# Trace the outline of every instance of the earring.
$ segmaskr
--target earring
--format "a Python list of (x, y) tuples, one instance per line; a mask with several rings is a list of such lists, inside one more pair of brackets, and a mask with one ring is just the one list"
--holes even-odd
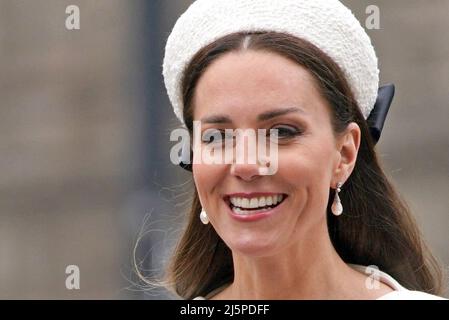
[(200, 215), (200, 219), (203, 224), (207, 225), (209, 223), (209, 219), (207, 214), (205, 210), (203, 209), (202, 208)]
[(338, 182), (333, 203), (331, 207), (332, 212), (335, 216), (339, 216), (342, 214), (343, 210), (343, 208), (339, 195), (338, 195), (341, 190), (342, 183), (340, 182)]

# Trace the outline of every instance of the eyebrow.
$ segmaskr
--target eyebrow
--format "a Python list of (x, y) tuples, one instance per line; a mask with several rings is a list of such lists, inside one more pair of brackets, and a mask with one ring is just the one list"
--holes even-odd
[[(266, 121), (271, 119), (277, 117), (292, 113), (298, 113), (307, 114), (303, 109), (296, 107), (290, 107), (292, 108), (287, 108), (272, 110), (267, 111), (262, 113), (257, 116), (257, 121)], [(201, 123), (214, 124), (223, 124), (232, 123), (232, 120), (228, 116), (224, 115), (213, 115), (201, 119)]]

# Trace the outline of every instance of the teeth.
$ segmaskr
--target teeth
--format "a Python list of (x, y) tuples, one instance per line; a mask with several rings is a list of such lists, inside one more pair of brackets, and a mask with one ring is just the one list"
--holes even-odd
[(251, 200), (250, 198), (250, 203), (249, 207), (252, 208), (257, 208), (258, 206), (258, 198), (252, 198)]
[[(238, 215), (250, 215), (254, 213), (253, 211), (249, 210), (243, 210), (237, 207), (234, 207), (232, 210)], [(270, 210), (270, 208), (264, 208), (256, 211), (259, 212), (257, 213)]]
[(247, 199), (249, 198), (232, 197), (230, 198), (230, 202), (231, 202), (233, 206), (245, 209), (254, 209), (263, 207), (268, 206), (275, 205), (279, 203), (283, 200), (283, 194), (279, 194), (277, 195), (262, 197), (258, 197)]
[(234, 202), (233, 204), (238, 207), (242, 207), (242, 198), (236, 198), (235, 204)]

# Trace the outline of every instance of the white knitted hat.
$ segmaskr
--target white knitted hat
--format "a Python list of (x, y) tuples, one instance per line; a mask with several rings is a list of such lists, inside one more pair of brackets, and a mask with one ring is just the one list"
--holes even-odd
[(376, 101), (379, 83), (379, 74), (377, 57), (368, 35), (350, 10), (337, 0), (196, 0), (177, 21), (167, 41), (163, 66), (163, 74), (166, 88), (175, 113), (179, 120), (183, 123), (183, 107), (181, 83), (184, 71), (195, 54), (205, 46), (226, 35), (237, 32), (246, 31), (270, 31), (287, 33), (311, 42), (334, 60), (343, 71), (364, 116), (367, 119)]

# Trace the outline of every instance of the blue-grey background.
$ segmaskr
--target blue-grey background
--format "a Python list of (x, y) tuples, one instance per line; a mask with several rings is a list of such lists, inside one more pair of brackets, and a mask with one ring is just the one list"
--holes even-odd
[[(185, 0), (34, 0), (0, 0), (0, 298), (89, 299), (151, 299), (167, 297), (162, 291), (146, 291), (133, 271), (133, 252), (138, 238), (137, 262), (145, 275), (157, 274), (182, 222), (191, 189), (191, 176), (169, 162), (169, 132), (179, 124), (171, 111), (163, 83), (161, 67), (165, 42), (176, 19), (192, 2)], [(387, 173), (411, 207), (427, 241), (446, 268), (449, 264), (449, 50), (449, 0), (388, 0), (376, 1), (344, 0), (364, 25), (366, 17), (365, 8), (373, 3), (380, 8), (381, 30), (368, 30), (379, 56), (382, 83), (393, 82), (397, 87), (397, 93), (378, 147), (378, 151)], [(69, 31), (65, 29), (65, 8), (73, 3), (81, 10), (81, 30)], [(65, 268), (73, 264), (80, 266), (80, 290), (67, 290)]]

